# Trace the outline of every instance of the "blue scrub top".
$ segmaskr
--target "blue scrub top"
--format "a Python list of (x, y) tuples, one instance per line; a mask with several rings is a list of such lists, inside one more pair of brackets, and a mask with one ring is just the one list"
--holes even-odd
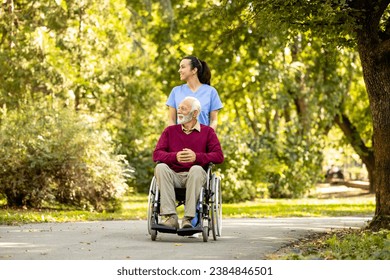
[(210, 125), (210, 111), (220, 110), (223, 106), (218, 94), (217, 90), (213, 87), (206, 84), (201, 85), (196, 92), (192, 92), (186, 83), (182, 85), (173, 88), (168, 98), (166, 105), (177, 109), (180, 103), (185, 97), (190, 96), (197, 98), (200, 102), (201, 106), (201, 112), (198, 118), (200, 123), (206, 125)]

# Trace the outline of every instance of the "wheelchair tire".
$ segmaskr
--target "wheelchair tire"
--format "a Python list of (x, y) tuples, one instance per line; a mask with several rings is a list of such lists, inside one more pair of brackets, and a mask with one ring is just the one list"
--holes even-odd
[(219, 236), (218, 231), (218, 209), (219, 211), (218, 204), (218, 200), (219, 202), (218, 196), (218, 192), (217, 177), (213, 174), (212, 178), (211, 179), (211, 187), (210, 185), (212, 195), (210, 199), (210, 214), (209, 212), (211, 229), (214, 241), (215, 240), (217, 240), (217, 236)]
[(151, 240), (154, 241), (156, 240), (157, 236), (157, 230), (151, 230)]
[(211, 229), (214, 241), (215, 240), (217, 240), (217, 232), (216, 217), (214, 209), (215, 209), (215, 205), (213, 201), (211, 204), (210, 215)]
[(156, 238), (153, 239), (153, 234), (157, 235), (157, 231), (151, 229), (153, 220), (155, 217), (154, 213), (153, 212), (154, 203), (156, 190), (156, 178), (154, 177), (153, 176), (150, 186), (148, 201), (147, 217), (147, 221), (148, 233), (152, 236), (152, 240), (156, 240), (154, 239)]
[(216, 227), (216, 235), (220, 237), (222, 236), (222, 197), (221, 184), (221, 180), (219, 177), (215, 177), (215, 198), (214, 202), (216, 207), (215, 209)]
[(202, 234), (204, 243), (205, 242), (209, 241), (208, 240), (209, 231), (209, 227), (208, 226), (204, 226), (203, 229)]

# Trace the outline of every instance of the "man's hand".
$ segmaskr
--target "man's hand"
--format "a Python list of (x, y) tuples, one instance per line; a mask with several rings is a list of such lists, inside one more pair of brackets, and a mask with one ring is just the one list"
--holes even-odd
[(181, 151), (177, 153), (176, 157), (178, 162), (188, 163), (195, 162), (196, 158), (196, 154), (191, 150), (186, 148)]

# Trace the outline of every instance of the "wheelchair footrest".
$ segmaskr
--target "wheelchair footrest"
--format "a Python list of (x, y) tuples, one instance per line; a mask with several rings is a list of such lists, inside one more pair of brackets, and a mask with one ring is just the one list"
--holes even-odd
[(197, 227), (177, 229), (173, 227), (170, 227), (158, 224), (155, 224), (151, 226), (152, 231), (153, 230), (157, 230), (158, 232), (167, 233), (176, 233), (181, 236), (190, 236), (196, 233), (204, 232), (203, 231), (199, 224)]
[(173, 227), (170, 227), (158, 224), (153, 224), (155, 225), (152, 225), (151, 229), (153, 230), (157, 230), (158, 232), (169, 233), (176, 233), (177, 231), (177, 229)]
[(177, 232), (178, 235), (183, 236), (190, 236), (196, 233), (204, 232), (203, 231), (203, 230), (200, 226), (196, 226), (198, 227), (186, 228), (178, 229)]

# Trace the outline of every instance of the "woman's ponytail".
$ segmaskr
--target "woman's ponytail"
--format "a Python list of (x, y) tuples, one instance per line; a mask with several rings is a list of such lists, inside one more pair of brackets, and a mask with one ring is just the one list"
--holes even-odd
[(200, 77), (198, 73), (198, 77), (201, 83), (204, 84), (210, 85), (211, 77), (211, 72), (206, 62), (201, 60), (200, 61), (202, 65), (202, 70), (200, 74), (202, 75)]

